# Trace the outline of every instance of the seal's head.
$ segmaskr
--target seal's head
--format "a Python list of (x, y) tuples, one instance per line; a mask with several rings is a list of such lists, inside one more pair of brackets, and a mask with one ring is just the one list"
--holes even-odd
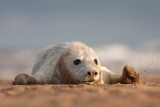
[(59, 67), (62, 78), (65, 82), (68, 81), (68, 83), (80, 83), (95, 84), (99, 84), (103, 83), (102, 80), (101, 64), (98, 57), (94, 51), (93, 50), (93, 49), (79, 42), (74, 42), (70, 47), (67, 53), (60, 58), (60, 64), (59, 62), (60, 67)]

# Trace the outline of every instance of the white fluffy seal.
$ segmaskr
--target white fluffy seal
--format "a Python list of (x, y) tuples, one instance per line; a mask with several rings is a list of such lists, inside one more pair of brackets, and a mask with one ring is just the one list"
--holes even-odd
[[(15, 84), (23, 85), (30, 84), (77, 84), (82, 83), (93, 84), (114, 83), (119, 83), (117, 82), (123, 83), (122, 80), (127, 77), (125, 76), (118, 76), (109, 70), (105, 67), (101, 67), (101, 63), (98, 57), (92, 48), (91, 48), (84, 44), (80, 42), (73, 42), (69, 43), (66, 43), (58, 44), (48, 49), (41, 53), (37, 59), (37, 61), (33, 68), (32, 73), (32, 75), (30, 76), (26, 74), (20, 74), (16, 77), (14, 82), (12, 83)], [(124, 71), (130, 72), (132, 67), (128, 65), (124, 68), (128, 68), (126, 69)], [(135, 72), (134, 68), (131, 70)]]

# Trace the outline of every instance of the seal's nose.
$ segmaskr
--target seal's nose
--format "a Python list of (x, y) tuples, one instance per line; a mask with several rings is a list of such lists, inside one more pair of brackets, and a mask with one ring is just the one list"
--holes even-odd
[(95, 76), (99, 73), (96, 71), (88, 71), (87, 74), (89, 76)]
[(90, 76), (91, 74), (90, 70), (89, 72), (88, 70), (87, 75)]
[(99, 76), (100, 78), (99, 73), (97, 70), (93, 69), (89, 69), (86, 73), (86, 81), (89, 82), (93, 82), (99, 80)]

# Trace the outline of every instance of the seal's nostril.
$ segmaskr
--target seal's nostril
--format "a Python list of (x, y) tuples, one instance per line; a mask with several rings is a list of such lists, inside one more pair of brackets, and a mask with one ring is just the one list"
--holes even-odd
[(91, 72), (87, 72), (88, 76), (92, 75), (91, 74)]
[(96, 72), (93, 74), (97, 75), (99, 73)]

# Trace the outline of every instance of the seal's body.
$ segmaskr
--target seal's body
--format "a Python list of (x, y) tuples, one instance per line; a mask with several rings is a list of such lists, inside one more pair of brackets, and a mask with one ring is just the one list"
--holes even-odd
[(80, 42), (73, 42), (69, 43), (65, 43), (56, 45), (50, 48), (49, 48), (40, 54), (35, 65), (34, 66), (31, 77), (26, 74), (21, 74), (17, 75), (13, 84), (23, 84), (21, 85), (30, 84), (77, 84), (81, 83), (92, 84), (96, 84), (111, 83), (117, 83), (122, 81), (122, 76), (118, 76), (116, 75), (105, 67), (101, 67), (101, 64), (99, 59), (93, 49)]
[(32, 77), (35, 78), (38, 83), (44, 83), (60, 84), (64, 84), (69, 83), (67, 84), (77, 83), (92, 82), (103, 83), (101, 75), (102, 75), (101, 69), (101, 65), (97, 55), (95, 53), (92, 49), (85, 45), (79, 42), (71, 42), (73, 43), (69, 43), (59, 44), (48, 49), (41, 54), (40, 55), (33, 69), (32, 73)]

